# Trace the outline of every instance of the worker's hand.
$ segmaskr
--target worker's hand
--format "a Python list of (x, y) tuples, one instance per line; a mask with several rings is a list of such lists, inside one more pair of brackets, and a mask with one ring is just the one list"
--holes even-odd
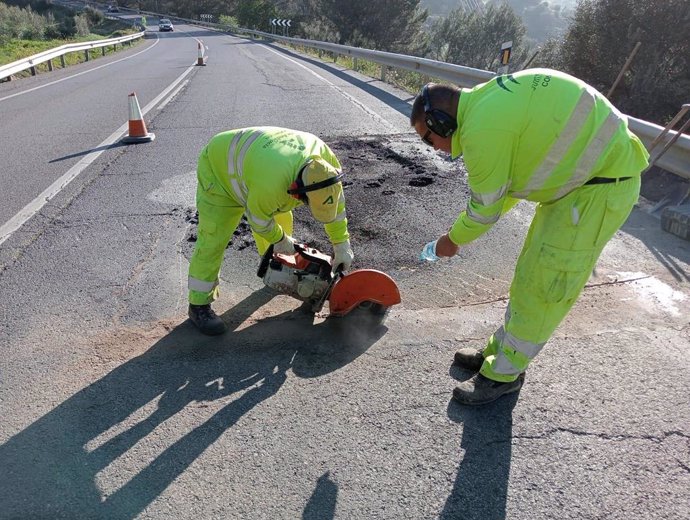
[(335, 244), (333, 244), (334, 256), (332, 263), (332, 274), (339, 270), (346, 271), (350, 269), (354, 256), (349, 239), (347, 241)]
[(278, 254), (289, 255), (295, 255), (295, 246), (294, 248), (296, 242), (294, 238), (284, 232), (281, 240), (273, 245), (273, 252)]
[(459, 246), (452, 242), (447, 233), (437, 240), (436, 249), (436, 255), (440, 257), (451, 257), (456, 255), (459, 249)]

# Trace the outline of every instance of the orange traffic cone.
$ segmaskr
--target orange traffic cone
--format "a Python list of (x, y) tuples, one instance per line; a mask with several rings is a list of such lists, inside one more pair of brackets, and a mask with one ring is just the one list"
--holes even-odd
[(129, 94), (129, 128), (128, 135), (122, 138), (121, 142), (128, 144), (141, 143), (153, 141), (155, 138), (155, 134), (148, 132), (142, 116), (140, 107), (135, 92)]
[(197, 66), (206, 66), (203, 46), (201, 41), (198, 41), (198, 51)]

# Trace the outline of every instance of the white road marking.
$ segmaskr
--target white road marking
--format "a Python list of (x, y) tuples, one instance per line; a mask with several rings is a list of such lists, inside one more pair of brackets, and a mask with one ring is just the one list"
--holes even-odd
[(303, 64), (269, 47), (262, 45), (264, 47), (268, 50), (289, 61), (301, 67), (328, 85), (340, 94), (362, 110), (380, 123), (387, 127), (392, 131), (397, 131), (396, 127), (377, 113), (369, 108), (352, 96), (333, 83)]

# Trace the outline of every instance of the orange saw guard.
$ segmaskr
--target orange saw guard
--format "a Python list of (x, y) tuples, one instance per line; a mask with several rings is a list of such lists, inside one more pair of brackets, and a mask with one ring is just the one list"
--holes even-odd
[(377, 270), (369, 269), (362, 269), (343, 275), (334, 286), (329, 296), (329, 306), (330, 314), (336, 316), (342, 316), (348, 313), (363, 302), (371, 302), (379, 304), (386, 308), (401, 302), (400, 292), (394, 280), (387, 274)]

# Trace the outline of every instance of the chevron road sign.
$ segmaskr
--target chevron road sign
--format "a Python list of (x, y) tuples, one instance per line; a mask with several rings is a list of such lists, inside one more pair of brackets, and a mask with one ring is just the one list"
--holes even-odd
[(283, 27), (283, 35), (287, 35), (289, 26), (291, 28), (291, 20), (287, 19), (271, 19), (270, 22), (272, 26), (272, 32), (275, 33), (276, 31), (276, 27)]

